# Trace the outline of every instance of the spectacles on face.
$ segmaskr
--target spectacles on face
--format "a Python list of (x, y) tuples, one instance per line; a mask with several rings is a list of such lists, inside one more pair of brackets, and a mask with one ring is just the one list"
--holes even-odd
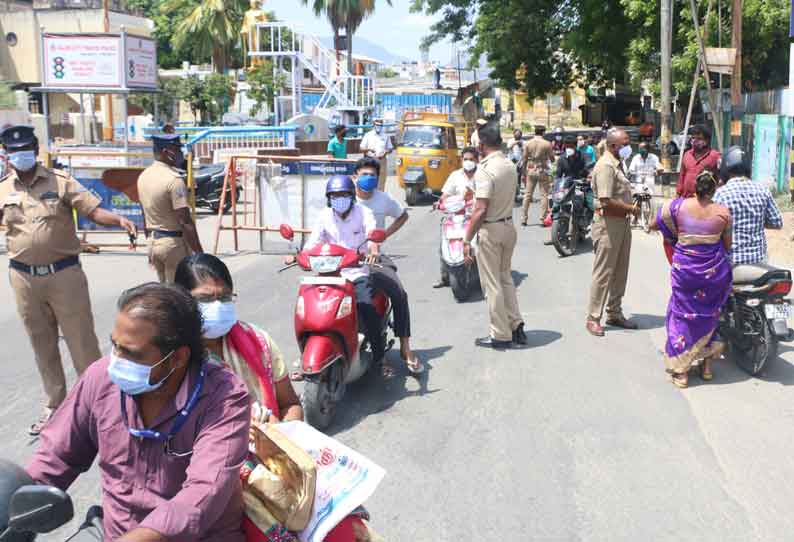
[(219, 301), (223, 303), (236, 302), (238, 294), (234, 293), (226, 293), (222, 294), (199, 294), (194, 296), (194, 299), (199, 303), (211, 303), (217, 301)]

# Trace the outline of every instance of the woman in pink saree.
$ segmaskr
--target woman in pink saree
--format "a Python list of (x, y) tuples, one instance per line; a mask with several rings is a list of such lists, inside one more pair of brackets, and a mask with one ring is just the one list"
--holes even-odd
[(671, 272), (672, 292), (667, 311), (666, 320), (667, 339), (665, 349), (665, 363), (673, 384), (680, 388), (687, 387), (689, 370), (699, 364), (701, 377), (705, 380), (712, 380), (712, 361), (721, 355), (725, 345), (717, 339), (717, 328), (721, 309), (732, 289), (732, 272), (727, 253), (731, 246), (731, 215), (727, 208), (712, 201), (718, 182), (712, 173), (704, 172), (697, 177), (696, 198), (676, 198), (659, 209), (655, 223), (651, 227), (660, 231), (667, 242), (673, 245)]

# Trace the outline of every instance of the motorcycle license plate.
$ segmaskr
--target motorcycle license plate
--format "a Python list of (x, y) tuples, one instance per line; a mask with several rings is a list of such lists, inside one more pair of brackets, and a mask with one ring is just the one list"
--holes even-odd
[(788, 320), (790, 313), (791, 306), (787, 303), (779, 303), (777, 304), (767, 304), (764, 306), (767, 319), (770, 320)]

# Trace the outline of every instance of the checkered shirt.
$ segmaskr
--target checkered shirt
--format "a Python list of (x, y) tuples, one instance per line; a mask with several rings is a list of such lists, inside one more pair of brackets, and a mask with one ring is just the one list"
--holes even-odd
[(768, 188), (757, 182), (741, 177), (729, 179), (727, 184), (716, 191), (714, 201), (728, 207), (732, 216), (732, 233), (733, 237), (731, 255), (732, 265), (763, 263), (767, 261), (767, 243), (764, 228), (768, 227), (776, 229), (782, 228), (783, 223), (782, 216)]

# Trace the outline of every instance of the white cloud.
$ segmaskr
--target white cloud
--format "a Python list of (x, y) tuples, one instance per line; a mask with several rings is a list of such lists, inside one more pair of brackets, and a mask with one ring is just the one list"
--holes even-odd
[(427, 28), (438, 20), (437, 16), (428, 15), (420, 13), (411, 13), (400, 19), (400, 25), (415, 28)]

